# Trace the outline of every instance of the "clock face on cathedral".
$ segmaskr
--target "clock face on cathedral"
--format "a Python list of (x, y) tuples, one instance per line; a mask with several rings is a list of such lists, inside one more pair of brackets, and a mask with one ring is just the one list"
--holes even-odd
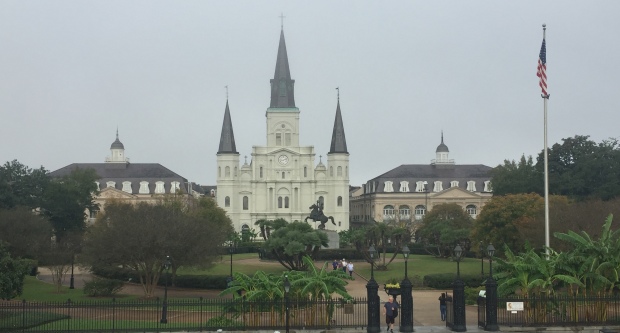
[(289, 161), (288, 156), (284, 155), (280, 155), (278, 158), (278, 162), (282, 165), (287, 165)]

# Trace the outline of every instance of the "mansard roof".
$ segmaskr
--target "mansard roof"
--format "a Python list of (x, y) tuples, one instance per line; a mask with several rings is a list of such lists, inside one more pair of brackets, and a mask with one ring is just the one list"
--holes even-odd
[(78, 168), (85, 169), (94, 169), (97, 174), (100, 178), (98, 180), (102, 190), (107, 182), (112, 181), (116, 182), (115, 189), (122, 189), (122, 182), (126, 181), (130, 181), (132, 186), (132, 194), (138, 194), (141, 180), (149, 182), (149, 193), (154, 193), (155, 186), (155, 182), (160, 181), (165, 182), (166, 190), (167, 194), (171, 183), (169, 182), (176, 181), (180, 183), (180, 188), (183, 193), (187, 193), (187, 179), (179, 175), (158, 163), (129, 163), (120, 165), (112, 163), (74, 163), (49, 173), (51, 177), (62, 177), (68, 175), (74, 170)]
[(386, 181), (392, 181), (395, 186), (402, 181), (408, 181), (410, 192), (415, 192), (415, 185), (417, 181), (428, 181), (427, 190), (432, 191), (434, 181), (442, 181), (444, 189), (448, 189), (451, 181), (459, 181), (459, 187), (466, 188), (467, 181), (475, 181), (477, 192), (481, 192), (484, 188), (484, 182), (491, 180), (491, 171), (493, 168), (482, 164), (464, 165), (455, 165), (448, 167), (438, 167), (433, 165), (411, 164), (399, 166), (381, 175), (370, 180), (369, 183), (375, 183), (376, 192), (383, 192), (384, 185)]

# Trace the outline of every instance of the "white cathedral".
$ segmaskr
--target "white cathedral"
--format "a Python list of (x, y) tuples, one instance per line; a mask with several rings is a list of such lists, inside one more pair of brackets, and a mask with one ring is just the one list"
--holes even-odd
[[(227, 100), (217, 156), (217, 204), (226, 210), (237, 231), (255, 228), (254, 223), (262, 219), (270, 220), (282, 218), (288, 221), (304, 221), (310, 214), (310, 206), (319, 202), (323, 207), (324, 215), (333, 217), (334, 224), (330, 221), (325, 224), (325, 229), (339, 231), (349, 229), (349, 158), (340, 108), (339, 99), (337, 104), (332, 139), (325, 166), (320, 158), (316, 165), (314, 146), (301, 146), (299, 140), (299, 128), (300, 110), (295, 106), (294, 91), (294, 82), (291, 78), (283, 30), (281, 31), (274, 77), (271, 81), (271, 99), (270, 106), (266, 111), (267, 133), (265, 146), (253, 146), (251, 162), (240, 165), (240, 156), (236, 149), (230, 110)], [(308, 223), (317, 229), (320, 223), (308, 219)]]

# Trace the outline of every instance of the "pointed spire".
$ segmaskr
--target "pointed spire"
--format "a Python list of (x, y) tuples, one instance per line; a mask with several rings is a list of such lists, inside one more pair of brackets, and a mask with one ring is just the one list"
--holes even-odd
[(219, 147), (218, 154), (238, 154), (236, 147), (233, 130), (228, 101), (227, 99), (221, 135)]
[(339, 99), (339, 88), (335, 88), (338, 90), (338, 98), (337, 107), (334, 125), (331, 143), (330, 149), (329, 153), (348, 153), (343, 123), (341, 113)]
[(295, 108), (294, 93), (294, 82), (291, 78), (284, 36), (283, 29), (281, 31), (274, 77), (270, 82), (271, 84), (271, 97), (270, 108)]
[(112, 144), (110, 148), (111, 149), (124, 149), (124, 146), (121, 141), (120, 143), (119, 136), (118, 128), (117, 126), (116, 135), (116, 139)]

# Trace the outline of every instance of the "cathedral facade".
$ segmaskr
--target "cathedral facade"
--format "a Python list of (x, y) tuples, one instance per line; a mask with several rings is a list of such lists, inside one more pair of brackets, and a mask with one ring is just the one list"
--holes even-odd
[[(323, 209), (324, 215), (334, 217), (325, 226), (326, 230), (349, 230), (349, 158), (339, 102), (337, 103), (331, 143), (325, 165), (321, 157), (316, 163), (316, 154), (313, 146), (301, 146), (299, 138), (300, 109), (295, 105), (294, 90), (294, 81), (291, 77), (283, 30), (281, 30), (274, 77), (271, 81), (271, 96), (270, 105), (266, 111), (266, 145), (253, 145), (251, 161), (240, 164), (240, 155), (236, 149), (230, 108), (227, 100), (217, 156), (217, 204), (226, 210), (237, 232), (254, 228), (254, 222), (262, 219), (269, 220), (282, 218), (289, 222), (306, 220), (310, 212), (310, 206), (318, 203)], [(307, 222), (318, 229), (319, 223), (308, 218)]]

